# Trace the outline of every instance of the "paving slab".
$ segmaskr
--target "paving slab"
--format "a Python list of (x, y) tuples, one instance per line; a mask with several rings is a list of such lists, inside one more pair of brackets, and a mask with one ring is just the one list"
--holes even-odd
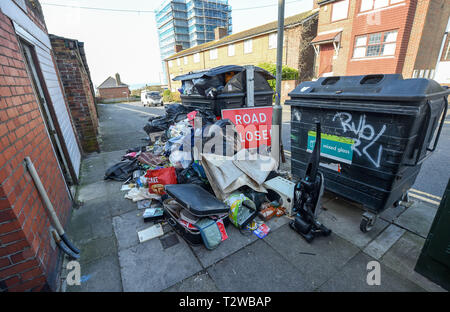
[(103, 180), (104, 174), (106, 170), (104, 160), (101, 154), (92, 154), (85, 158), (82, 162), (81, 172), (80, 177), (80, 185), (86, 185), (97, 182)]
[(219, 291), (214, 282), (207, 272), (201, 272), (196, 274), (181, 282), (163, 291), (165, 292), (217, 292)]
[(318, 289), (319, 291), (334, 292), (421, 292), (425, 290), (388, 267), (380, 263), (381, 274), (380, 285), (370, 286), (367, 282), (367, 276), (369, 272), (367, 268), (368, 263), (375, 260), (364, 253), (360, 252), (354, 257), (335, 275)]
[(363, 211), (360, 206), (343, 199), (339, 198), (328, 201), (322, 206), (326, 209), (318, 217), (319, 221), (332, 230), (334, 233), (360, 248), (364, 248), (368, 244), (382, 232), (388, 226), (387, 222), (379, 218), (378, 219), (370, 232), (364, 234), (360, 229), (360, 225), (362, 218)]
[(122, 290), (119, 262), (117, 255), (107, 256), (90, 263), (81, 265), (81, 286), (66, 286), (66, 292), (121, 292)]
[(144, 243), (119, 251), (119, 257), (123, 288), (127, 292), (140, 292), (161, 291), (170, 287), (201, 271), (202, 267), (187, 244), (180, 238), (180, 243), (170, 248), (163, 249), (160, 239), (156, 238)]
[(268, 235), (264, 240), (266, 242), (300, 271), (311, 284), (309, 286), (313, 289), (321, 285), (326, 281), (340, 269), (354, 256), (359, 252), (358, 248), (333, 233), (327, 237), (318, 237), (310, 244), (305, 241), (301, 236), (290, 228), (289, 225), (284, 225), (281, 229)]
[(378, 260), (402, 237), (406, 230), (403, 229), (395, 225), (392, 224), (384, 231), (373, 241), (364, 249), (365, 253)]
[(259, 291), (286, 292), (307, 291), (311, 290), (310, 283), (303, 274), (298, 271), (292, 264), (285, 259), (277, 252), (262, 240), (259, 240), (234, 254), (226, 258), (207, 269), (208, 273), (212, 278), (216, 285), (219, 291), (236, 292), (252, 292)]
[(381, 262), (395, 271), (406, 277), (428, 291), (435, 292), (443, 292), (445, 290), (425, 277), (414, 271), (415, 266), (419, 257), (424, 244), (425, 244), (425, 239), (415, 234), (408, 232), (406, 232), (389, 250), (382, 258)]
[(382, 220), (384, 220), (389, 223), (392, 223), (396, 221), (399, 216), (407, 210), (407, 207), (403, 206), (398, 206), (396, 207), (391, 207), (382, 212), (379, 216)]
[(426, 238), (431, 228), (432, 223), (437, 212), (437, 207), (423, 202), (415, 201), (413, 205), (409, 208), (402, 214), (398, 218), (394, 223), (424, 238)]
[(79, 261), (81, 264), (85, 264), (93, 262), (99, 259), (104, 257), (113, 255), (117, 255), (117, 245), (115, 237), (111, 236), (112, 237), (93, 239), (77, 246), (80, 250), (80, 257)]
[[(226, 241), (222, 242), (217, 248), (213, 250), (209, 250), (203, 246), (191, 246), (194, 252), (198, 258), (204, 268), (206, 268), (226, 257), (234, 253), (255, 241), (259, 239), (257, 236), (249, 232), (244, 232), (247, 234), (243, 234), (231, 224), (226, 228), (229, 237)], [(289, 219), (283, 216), (279, 218), (275, 217), (265, 223), (270, 227), (272, 233), (273, 232), (290, 221)]]
[(77, 199), (82, 202), (86, 202), (90, 200), (101, 198), (103, 198), (107, 195), (107, 191), (106, 186), (104, 181), (100, 181), (98, 182), (97, 182), (85, 185), (80, 185), (78, 189)]
[(128, 212), (137, 210), (137, 204), (131, 200), (123, 198), (128, 193), (125, 191), (121, 191), (122, 182), (113, 181), (105, 181), (108, 197), (107, 195), (106, 201), (109, 205), (111, 216), (118, 216)]
[(123, 250), (128, 248), (139, 244), (139, 240), (137, 232), (151, 227), (154, 223), (145, 223), (142, 216), (144, 211), (138, 211), (136, 207), (136, 210), (127, 213), (113, 218), (113, 226), (116, 236), (119, 250)]

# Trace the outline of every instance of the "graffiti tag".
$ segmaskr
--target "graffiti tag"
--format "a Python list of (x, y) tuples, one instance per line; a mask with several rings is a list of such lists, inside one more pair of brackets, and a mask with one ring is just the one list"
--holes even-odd
[(352, 121), (353, 117), (350, 113), (345, 113), (341, 112), (334, 115), (333, 121), (339, 118), (343, 129), (345, 133), (350, 132), (356, 135), (355, 143), (352, 148), (356, 154), (360, 157), (364, 155), (375, 167), (379, 168), (380, 167), (382, 152), (383, 154), (383, 147), (381, 144), (378, 149), (378, 150), (371, 154), (369, 150), (380, 138), (385, 132), (387, 127), (383, 125), (382, 129), (377, 133), (372, 125), (368, 124), (366, 120), (366, 115), (361, 115), (358, 124)]

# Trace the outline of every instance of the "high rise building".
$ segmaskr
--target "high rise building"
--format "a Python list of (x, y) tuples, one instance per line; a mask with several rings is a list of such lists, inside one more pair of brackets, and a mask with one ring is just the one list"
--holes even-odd
[[(164, 0), (161, 5), (156, 14), (156, 20), (158, 31), (160, 48), (160, 52), (162, 60), (182, 50), (211, 41), (215, 39), (215, 29), (220, 26), (222, 35), (229, 35), (232, 31), (231, 7), (228, 3), (228, 0)], [(163, 70), (166, 70), (163, 65)]]

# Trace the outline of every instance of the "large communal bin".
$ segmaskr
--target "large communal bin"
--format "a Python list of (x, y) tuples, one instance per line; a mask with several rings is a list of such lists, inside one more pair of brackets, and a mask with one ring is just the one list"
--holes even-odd
[(302, 177), (315, 142), (315, 120), (320, 121), (322, 126), (321, 169), (325, 177), (325, 188), (340, 196), (362, 204), (367, 211), (364, 215), (360, 227), (363, 232), (370, 230), (379, 213), (404, 199), (409, 189), (415, 182), (423, 162), (436, 148), (448, 106), (447, 98), (449, 91), (433, 80), (423, 79), (403, 79), (401, 75), (370, 75), (366, 76), (349, 76), (321, 78), (317, 81), (300, 83), (290, 94), (291, 99), (285, 102), (291, 106), (291, 133), (292, 171), (295, 176)]
[[(182, 88), (180, 89), (182, 105), (194, 110), (208, 110), (213, 112), (217, 116), (221, 116), (222, 109), (230, 109), (247, 107), (247, 68), (242, 66), (228, 65), (175, 77), (173, 80), (182, 82)], [(250, 81), (254, 86), (254, 106), (272, 106), (274, 92), (267, 81), (275, 78), (270, 73), (258, 67), (254, 67), (254, 79)]]

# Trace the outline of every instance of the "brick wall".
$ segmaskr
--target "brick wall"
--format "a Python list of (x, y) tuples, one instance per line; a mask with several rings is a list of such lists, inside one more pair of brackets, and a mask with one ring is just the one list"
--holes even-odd
[(91, 86), (92, 85), (88, 70), (80, 52), (78, 41), (50, 35), (51, 42), (58, 70), (65, 92), (70, 112), (82, 149), (84, 153), (99, 152), (99, 145), (97, 140), (98, 128), (98, 119), (95, 104), (95, 100)]
[(32, 159), (51, 200), (63, 225), (67, 221), (71, 206), (71, 202), (49, 138), (31, 84), (11, 21), (0, 10), (0, 288), (12, 291), (41, 290), (55, 287), (59, 256), (59, 252), (51, 247), (49, 231), (49, 220), (36, 188), (23, 163), (24, 158), (28, 156)]
[(127, 97), (127, 95), (123, 93), (126, 92), (129, 96), (130, 92), (128, 87), (127, 87), (119, 87), (115, 88), (106, 88), (98, 89), (100, 98), (103, 99), (122, 99)]

